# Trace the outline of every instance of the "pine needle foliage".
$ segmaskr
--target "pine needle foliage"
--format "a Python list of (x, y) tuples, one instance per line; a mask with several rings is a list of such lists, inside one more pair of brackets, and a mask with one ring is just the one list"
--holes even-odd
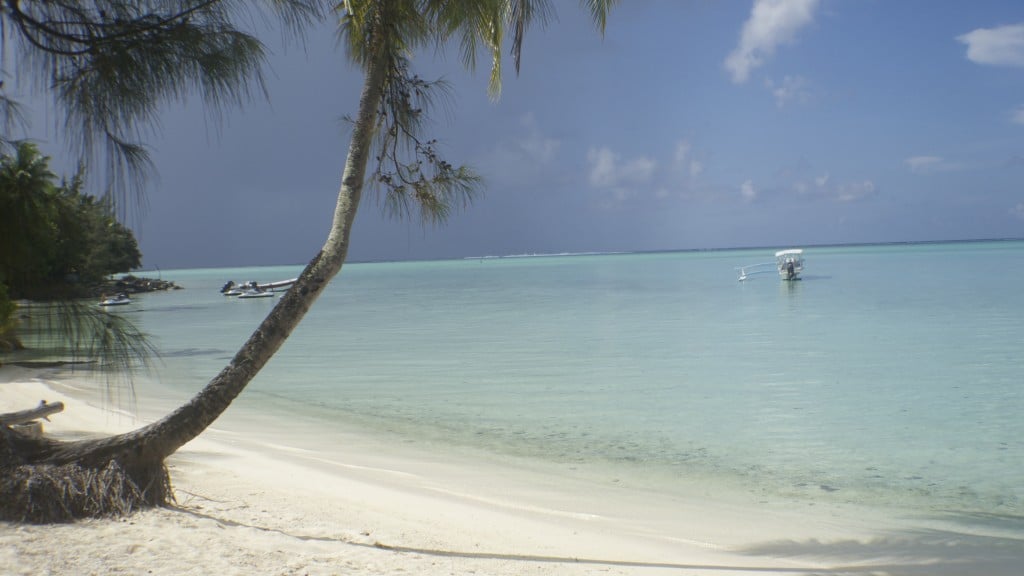
[(151, 159), (142, 138), (159, 127), (158, 113), (168, 102), (182, 102), (199, 94), (212, 117), (219, 117), (228, 107), (245, 103), (266, 93), (261, 67), (266, 47), (252, 34), (236, 27), (239, 20), (283, 22), (286, 30), (298, 33), (324, 13), (325, 2), (318, 0), (93, 0), (89, 1), (5, 0), (0, 5), (0, 24), (4, 84), (0, 84), (0, 125), (6, 127), (0, 141), (13, 141), (8, 129), (18, 125), (19, 109), (10, 94), (30, 92), (50, 98), (71, 151), (90, 167), (105, 161), (105, 181), (123, 211), (129, 190), (141, 205), (145, 181), (153, 174)]
[(73, 367), (81, 366), (100, 373), (106, 379), (105, 400), (114, 406), (133, 408), (135, 399), (131, 379), (135, 373), (148, 371), (160, 357), (159, 352), (147, 336), (129, 319), (117, 312), (98, 307), (93, 300), (56, 300), (45, 302), (22, 301), (19, 305), (19, 332), (25, 336), (24, 344), (49, 358), (57, 358)]

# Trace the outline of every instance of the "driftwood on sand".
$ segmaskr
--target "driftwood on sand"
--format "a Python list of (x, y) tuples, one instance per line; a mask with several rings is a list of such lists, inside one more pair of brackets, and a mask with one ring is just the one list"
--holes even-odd
[(30, 409), (7, 413), (0, 414), (0, 425), (5, 425), (9, 426), (27, 423), (41, 418), (48, 420), (49, 415), (61, 412), (65, 409), (62, 402), (48, 403), (43, 399), (37, 407)]

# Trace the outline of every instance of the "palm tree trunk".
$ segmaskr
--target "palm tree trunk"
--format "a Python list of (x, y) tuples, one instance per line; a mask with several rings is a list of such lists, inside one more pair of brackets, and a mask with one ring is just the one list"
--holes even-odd
[[(55, 445), (51, 443), (41, 444), (37, 461), (50, 464), (79, 463), (85, 466), (101, 466), (113, 459), (127, 467), (161, 465), (163, 460), (202, 432), (220, 416), (277, 351), (299, 323), (330, 281), (341, 269), (347, 255), (351, 231), (361, 196), (387, 73), (388, 58), (381, 48), (384, 44), (383, 34), (373, 34), (372, 59), (367, 68), (330, 234), (321, 250), (224, 369), (187, 403), (157, 422), (128, 433), (107, 438)], [(378, 21), (376, 29), (384, 29)]]

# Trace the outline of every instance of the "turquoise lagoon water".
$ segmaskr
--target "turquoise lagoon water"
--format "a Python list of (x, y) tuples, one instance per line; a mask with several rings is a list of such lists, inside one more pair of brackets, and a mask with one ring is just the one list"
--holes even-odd
[[(950, 510), (1020, 515), (1024, 506), (1024, 241), (811, 248), (803, 281), (783, 282), (769, 274), (738, 283), (735, 267), (771, 260), (772, 250), (749, 250), (487, 259), (347, 265), (286, 344), (238, 401), (248, 409), (321, 420), (327, 435), (333, 426), (359, 427), (432, 449), (451, 446), (572, 467), (608, 468), (640, 485), (667, 490), (687, 484), (727, 485), (771, 498), (832, 499), (931, 511)], [(217, 373), (276, 301), (227, 299), (217, 291), (225, 281), (272, 281), (296, 276), (298, 267), (163, 271), (186, 290), (143, 296), (127, 311), (164, 353), (156, 375), (162, 385), (187, 397)]]

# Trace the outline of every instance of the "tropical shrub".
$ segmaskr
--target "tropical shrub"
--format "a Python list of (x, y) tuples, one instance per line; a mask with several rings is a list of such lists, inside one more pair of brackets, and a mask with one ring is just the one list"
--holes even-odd
[(45, 299), (74, 292), (75, 288), (95, 284), (108, 275), (129, 271), (141, 265), (141, 254), (132, 232), (115, 219), (110, 202), (82, 193), (84, 178), (81, 168), (71, 179), (56, 183), (57, 176), (49, 169), (49, 158), (41, 155), (34, 144), (21, 142), (12, 155), (0, 154), (0, 277), (15, 298)]

